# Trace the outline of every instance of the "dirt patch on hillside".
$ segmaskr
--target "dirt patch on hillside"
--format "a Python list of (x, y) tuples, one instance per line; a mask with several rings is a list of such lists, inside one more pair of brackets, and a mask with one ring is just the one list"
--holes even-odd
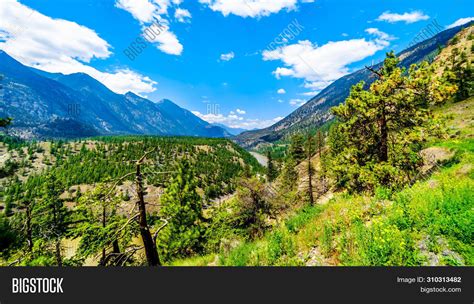
[(423, 159), (424, 164), (422, 168), (421, 167), (421, 172), (424, 174), (431, 170), (436, 166), (441, 163), (449, 160), (453, 158), (455, 153), (446, 148), (440, 147), (431, 147), (421, 151), (420, 153)]

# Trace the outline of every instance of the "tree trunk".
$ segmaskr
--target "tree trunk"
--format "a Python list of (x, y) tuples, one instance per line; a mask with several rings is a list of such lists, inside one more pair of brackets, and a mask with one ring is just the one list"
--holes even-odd
[(120, 249), (119, 244), (117, 240), (114, 240), (113, 245), (113, 252), (114, 254), (118, 254), (120, 253)]
[(322, 151), (323, 140), (322, 138), (321, 131), (318, 131), (317, 135), (318, 145), (318, 154), (321, 161)]
[(137, 201), (139, 213), (139, 220), (140, 232), (144, 246), (148, 264), (150, 266), (157, 266), (161, 265), (158, 254), (157, 249), (147, 223), (146, 212), (146, 207), (144, 199), (142, 176), (140, 166), (141, 166), (140, 162), (137, 162), (136, 173), (136, 179), (137, 195), (139, 200)]
[(324, 141), (322, 136), (321, 131), (318, 131), (317, 136), (317, 141), (318, 153), (320, 164), (319, 181), (322, 187), (322, 193), (323, 193), (327, 192), (326, 185), (326, 169), (322, 159), (322, 151), (324, 143), (323, 141)]
[[(102, 208), (102, 227), (105, 228), (106, 226), (106, 208), (105, 203), (104, 201)], [(99, 264), (101, 266), (106, 266), (106, 250), (105, 246), (102, 250), (102, 256), (101, 260)]]
[(388, 161), (388, 129), (386, 117), (385, 112), (385, 108), (383, 108), (382, 111), (382, 116), (379, 123), (380, 125), (380, 139), (379, 156), (379, 160), (380, 162), (384, 162)]
[(308, 193), (311, 205), (314, 205), (313, 186), (312, 184), (313, 174), (313, 168), (311, 163), (312, 149), (312, 141), (311, 137), (308, 137), (308, 149), (307, 153), (308, 169)]
[(58, 220), (59, 222), (58, 217), (57, 213), (58, 213), (56, 205), (54, 205), (53, 208), (53, 215), (54, 225), (53, 230), (54, 228), (54, 233), (56, 234), (55, 239), (56, 237), (55, 244), (55, 255), (57, 263), (57, 264), (60, 268), (62, 266), (61, 247), (61, 243), (60, 245), (61, 239), (61, 238), (57, 232), (57, 228), (59, 225)]
[(59, 237), (56, 241), (55, 246), (55, 255), (58, 267), (62, 267), (61, 247), (60, 243), (60, 240)]
[(29, 252), (32, 252), (33, 248), (32, 230), (31, 223), (32, 216), (31, 215), (31, 209), (30, 205), (27, 205), (26, 208), (26, 233), (28, 248)]
[(310, 162), (311, 160), (309, 157), (308, 162), (309, 160), (308, 169), (308, 188), (310, 203), (312, 205), (314, 205), (314, 197), (313, 193), (312, 178), (313, 173), (312, 170), (313, 170)]

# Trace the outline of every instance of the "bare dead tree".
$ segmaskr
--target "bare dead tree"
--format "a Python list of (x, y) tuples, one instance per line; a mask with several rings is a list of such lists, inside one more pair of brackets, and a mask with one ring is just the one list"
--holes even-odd
[(141, 167), (144, 161), (148, 155), (155, 150), (150, 151), (145, 153), (136, 163), (136, 174), (135, 178), (136, 188), (138, 199), (136, 203), (138, 207), (139, 213), (139, 226), (141, 237), (143, 242), (147, 260), (149, 266), (160, 266), (161, 264), (158, 253), (156, 243), (151, 234), (147, 221), (146, 204), (144, 198), (143, 181), (143, 177), (141, 171)]
[(25, 203), (26, 209), (26, 220), (25, 218), (26, 224), (26, 236), (28, 247), (29, 252), (31, 252), (33, 251), (33, 247), (32, 228), (32, 223), (31, 225), (32, 217), (31, 206), (28, 202), (26, 205)]
[[(135, 179), (135, 189), (138, 199), (130, 213), (138, 208), (138, 213), (130, 217), (127, 221), (116, 233), (112, 240), (102, 252), (102, 260), (105, 265), (111, 264), (118, 266), (123, 266), (140, 250), (144, 249), (148, 266), (161, 266), (161, 262), (159, 256), (157, 248), (156, 240), (159, 233), (168, 223), (168, 219), (163, 219), (164, 224), (158, 228), (152, 237), (151, 230), (147, 220), (147, 211), (146, 206), (155, 204), (145, 202), (144, 177), (142, 171), (142, 167), (148, 155), (155, 151), (154, 149), (145, 153), (139, 160), (135, 162), (136, 170), (123, 176), (117, 180), (115, 182), (110, 190), (106, 195), (107, 196), (111, 194), (119, 183), (128, 177), (134, 175)], [(142, 248), (134, 246), (125, 248), (123, 252), (120, 251), (118, 240), (122, 237), (122, 232), (134, 221), (138, 221), (140, 234), (143, 244)], [(153, 172), (153, 174), (166, 174), (171, 172)], [(102, 218), (104, 225), (105, 217), (104, 212)], [(113, 250), (107, 254), (107, 250)]]
[(366, 69), (374, 74), (379, 78), (383, 78), (383, 77), (382, 73), (378, 71), (371, 67), (367, 66), (365, 66)]

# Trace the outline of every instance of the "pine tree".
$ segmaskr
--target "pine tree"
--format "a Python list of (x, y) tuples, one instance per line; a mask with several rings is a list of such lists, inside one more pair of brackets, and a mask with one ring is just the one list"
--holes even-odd
[(278, 176), (278, 172), (275, 166), (273, 159), (272, 154), (270, 150), (268, 150), (266, 154), (267, 158), (267, 178), (269, 182), (273, 182), (277, 177)]
[(313, 177), (315, 173), (314, 167), (312, 163), (312, 157), (314, 153), (314, 148), (313, 137), (309, 134), (307, 138), (306, 144), (305, 147), (307, 165), (307, 169), (308, 183), (307, 192), (310, 204), (313, 205), (315, 204), (313, 189)]
[(184, 257), (200, 251), (201, 247), (200, 241), (202, 237), (203, 229), (202, 201), (197, 192), (197, 182), (194, 176), (194, 172), (189, 161), (184, 160), (178, 166), (176, 175), (167, 188), (160, 201), (162, 207), (161, 212), (162, 217), (168, 220), (168, 225), (160, 235), (160, 246), (166, 260), (177, 257)]
[(233, 216), (233, 227), (247, 231), (247, 232), (251, 239), (261, 237), (268, 226), (267, 222), (267, 218), (272, 216), (274, 210), (274, 206), (271, 201), (273, 196), (272, 188), (267, 186), (256, 177), (246, 179), (246, 178), (240, 180), (237, 192), (237, 200)]
[(319, 181), (323, 189), (323, 193), (327, 191), (326, 186), (327, 188), (327, 183), (326, 178), (327, 176), (326, 159), (327, 158), (323, 157), (324, 139), (321, 131), (319, 130), (318, 129), (317, 136), (317, 151), (320, 163)]
[(54, 246), (54, 255), (57, 266), (63, 266), (63, 261), (61, 249), (61, 241), (66, 235), (68, 231), (68, 223), (69, 213), (68, 209), (64, 206), (63, 201), (60, 197), (65, 188), (63, 184), (54, 174), (54, 172), (50, 172), (45, 178), (41, 188), (41, 196), (37, 204), (35, 204), (33, 211), (34, 224), (38, 227), (39, 235), (38, 237), (43, 241)]
[(295, 160), (298, 163), (305, 159), (304, 142), (304, 138), (301, 134), (297, 134), (292, 136), (290, 145), (289, 150), (289, 156)]
[(432, 121), (429, 106), (443, 102), (455, 92), (455, 87), (451, 85), (443, 78), (436, 75), (434, 67), (429, 65), (425, 62), (419, 65), (413, 65), (406, 74), (404, 69), (397, 67), (399, 60), (393, 52), (388, 53), (381, 71), (373, 71), (379, 78), (371, 85), (369, 90), (364, 90), (364, 82), (353, 86), (345, 103), (332, 109), (333, 113), (339, 122), (331, 131), (330, 140), (332, 163), (332, 170), (339, 185), (354, 191), (368, 190), (372, 191), (378, 186), (394, 187), (399, 186), (412, 178), (422, 163), (421, 157), (418, 153), (421, 148), (422, 141), (426, 139), (428, 127)]
[(87, 192), (80, 197), (76, 212), (80, 223), (73, 233), (74, 236), (80, 237), (80, 245), (77, 254), (80, 259), (83, 259), (101, 252), (101, 258), (98, 265), (105, 266), (118, 260), (120, 256), (120, 250), (119, 241), (123, 241), (126, 246), (131, 238), (131, 227), (123, 227), (125, 219), (118, 215), (118, 207), (121, 201), (119, 197), (115, 195), (116, 187), (108, 187), (103, 182), (95, 186), (94, 190)]
[(472, 65), (470, 60), (465, 51), (461, 51), (457, 48), (453, 48), (453, 49), (450, 55), (450, 67), (445, 71), (445, 75), (448, 79), (448, 80), (456, 85), (458, 89), (455, 95), (456, 101), (461, 101), (466, 99), (473, 95), (474, 95), (474, 73)]
[(158, 253), (156, 241), (156, 233), (154, 238), (152, 237), (148, 220), (147, 215), (147, 211), (145, 199), (145, 194), (143, 177), (142, 172), (142, 166), (147, 157), (151, 153), (156, 149), (150, 151), (145, 153), (136, 163), (135, 182), (137, 195), (138, 199), (136, 204), (138, 211), (138, 217), (139, 229), (142, 241), (144, 245), (145, 252), (147, 260), (148, 266), (161, 266), (161, 261)]
[(283, 191), (287, 192), (288, 191), (294, 191), (296, 188), (296, 186), (298, 178), (298, 174), (295, 168), (297, 166), (296, 162), (293, 158), (289, 157), (288, 156), (284, 163), (282, 171), (282, 176), (281, 178)]
[(20, 218), (20, 222), (22, 223), (22, 234), (26, 240), (27, 246), (27, 251), (32, 254), (33, 250), (33, 230), (34, 228), (32, 222), (33, 218), (32, 217), (32, 211), (34, 207), (34, 199), (29, 190), (28, 190), (21, 194), (17, 203), (18, 207), (24, 211), (20, 213), (15, 214)]

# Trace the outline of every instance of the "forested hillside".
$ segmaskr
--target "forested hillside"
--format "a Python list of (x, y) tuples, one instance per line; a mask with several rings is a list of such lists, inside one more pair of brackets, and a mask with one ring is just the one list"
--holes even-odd
[[(302, 132), (292, 137), (288, 149), (266, 150), (267, 166), (263, 169), (250, 154), (232, 142), (223, 139), (146, 137), (100, 137), (74, 141), (28, 142), (3, 134), (1, 156), (2, 212), (0, 218), (0, 252), (2, 265), (94, 265), (111, 266), (210, 265), (215, 266), (284, 265), (474, 265), (473, 236), (474, 185), (473, 162), (474, 76), (472, 67), (474, 34), (472, 26), (460, 31), (432, 59), (405, 67), (393, 52), (388, 52), (382, 66), (368, 69), (374, 79), (370, 84), (360, 82), (352, 86), (344, 103), (330, 109), (335, 121), (312, 132)], [(15, 121), (0, 119), (0, 127), (4, 130)]]
[[(2, 140), (1, 202), (2, 216), (2, 256), (23, 265), (64, 264), (75, 265), (89, 259), (96, 261), (94, 256), (109, 245), (131, 247), (138, 230), (138, 223), (133, 222), (137, 217), (135, 208), (137, 200), (145, 202), (149, 223), (159, 223), (162, 218), (159, 213), (175, 213), (176, 204), (188, 198), (191, 210), (184, 209), (183, 218), (194, 212), (204, 224), (203, 211), (216, 204), (236, 190), (238, 177), (257, 174), (262, 168), (250, 154), (230, 141), (219, 139), (140, 137), (105, 137), (77, 141), (27, 142), (4, 136)], [(109, 238), (123, 230), (125, 234), (116, 242), (110, 242)], [(193, 250), (203, 247), (197, 240), (204, 236), (199, 231)], [(186, 224), (185, 229), (192, 229), (194, 220)], [(66, 251), (68, 240), (76, 245)], [(28, 254), (22, 255), (23, 245), (28, 249)], [(74, 258), (65, 254), (68, 250), (73, 252)], [(187, 237), (179, 233), (179, 237)]]

